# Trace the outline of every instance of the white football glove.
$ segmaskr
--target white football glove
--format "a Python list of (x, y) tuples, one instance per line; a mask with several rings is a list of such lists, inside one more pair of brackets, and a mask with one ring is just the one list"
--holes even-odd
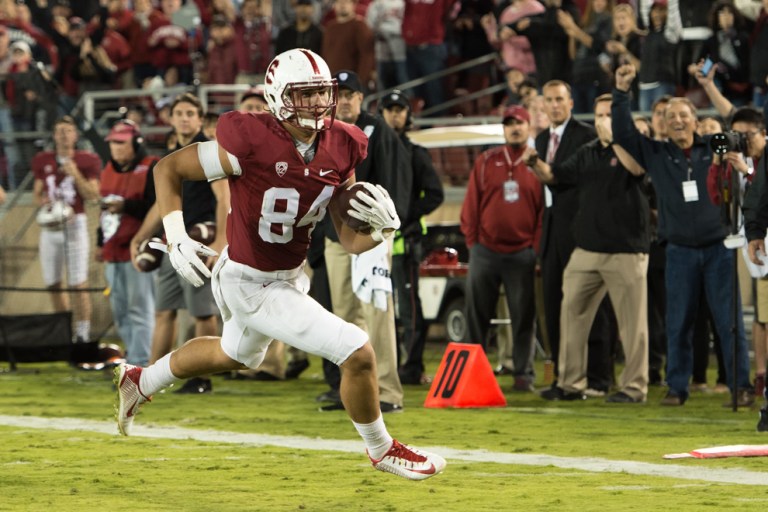
[(358, 190), (355, 199), (350, 200), (351, 209), (347, 210), (348, 215), (372, 226), (371, 238), (379, 242), (392, 235), (400, 226), (400, 221), (393, 202), (387, 190), (381, 186), (365, 182), (361, 182), (370, 195)]
[(150, 246), (168, 253), (170, 261), (176, 271), (187, 281), (196, 287), (201, 287), (205, 283), (195, 269), (206, 278), (211, 278), (211, 273), (204, 263), (198, 256), (218, 256), (217, 252), (202, 244), (191, 239), (188, 235), (184, 226), (182, 212), (177, 210), (170, 213), (163, 218), (163, 222), (168, 242), (167, 246), (151, 242)]

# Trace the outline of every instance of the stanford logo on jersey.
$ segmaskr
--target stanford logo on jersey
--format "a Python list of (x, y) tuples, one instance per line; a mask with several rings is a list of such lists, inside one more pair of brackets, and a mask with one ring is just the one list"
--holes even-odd
[(275, 165), (275, 169), (278, 175), (278, 176), (283, 177), (287, 171), (288, 167), (288, 166), (287, 162), (277, 162)]

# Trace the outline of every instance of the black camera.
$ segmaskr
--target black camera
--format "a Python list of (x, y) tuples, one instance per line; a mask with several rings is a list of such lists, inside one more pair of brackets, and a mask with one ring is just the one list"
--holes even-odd
[(718, 133), (711, 136), (710, 143), (710, 147), (715, 154), (722, 155), (729, 152), (734, 152), (747, 153), (747, 139), (745, 135), (741, 133), (733, 131), (726, 131), (728, 132)]

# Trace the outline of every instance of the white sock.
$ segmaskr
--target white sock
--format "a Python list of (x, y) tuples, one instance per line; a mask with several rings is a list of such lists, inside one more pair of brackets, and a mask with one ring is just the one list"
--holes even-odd
[(75, 331), (76, 337), (80, 338), (84, 342), (90, 341), (90, 320), (80, 320), (75, 322)]
[(170, 367), (170, 360), (171, 354), (169, 353), (158, 360), (153, 364), (143, 370), (140, 379), (139, 387), (141, 392), (145, 397), (149, 397), (155, 393), (171, 385), (177, 379), (172, 373)]
[(392, 445), (393, 439), (388, 432), (385, 426), (382, 414), (374, 422), (367, 424), (361, 424), (353, 422), (355, 427), (363, 439), (370, 457), (377, 460), (381, 459), (386, 453)]

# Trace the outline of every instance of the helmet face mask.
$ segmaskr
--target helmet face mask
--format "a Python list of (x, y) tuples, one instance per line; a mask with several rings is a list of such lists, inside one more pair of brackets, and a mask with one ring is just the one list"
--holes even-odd
[(332, 79), (328, 66), (320, 56), (306, 49), (293, 49), (276, 56), (268, 67), (265, 79), (265, 98), (272, 113), (278, 120), (287, 122), (297, 127), (314, 131), (329, 130), (334, 122), (338, 92), (336, 80)]
[[(297, 126), (315, 131), (320, 131), (330, 129), (335, 119), (338, 90), (336, 80), (332, 78), (329, 82), (324, 81), (319, 83), (308, 82), (302, 83), (291, 83), (286, 86), (283, 99), (284, 107), (290, 115), (284, 120)], [(326, 117), (330, 118), (326, 123)]]

